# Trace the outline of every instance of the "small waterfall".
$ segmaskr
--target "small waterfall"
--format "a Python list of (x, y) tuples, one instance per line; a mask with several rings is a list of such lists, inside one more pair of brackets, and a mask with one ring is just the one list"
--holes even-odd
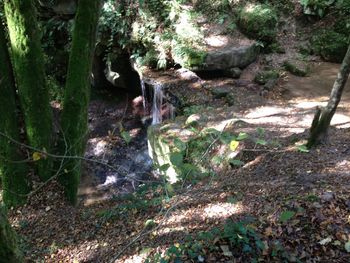
[(152, 125), (154, 125), (162, 122), (162, 113), (163, 95), (162, 87), (160, 84), (156, 84), (154, 87), (153, 101), (152, 110)]
[(140, 79), (142, 92), (142, 96), (143, 104), (144, 114), (146, 114), (147, 110), (147, 109), (146, 105), (147, 107), (146, 91), (145, 83), (143, 79)]

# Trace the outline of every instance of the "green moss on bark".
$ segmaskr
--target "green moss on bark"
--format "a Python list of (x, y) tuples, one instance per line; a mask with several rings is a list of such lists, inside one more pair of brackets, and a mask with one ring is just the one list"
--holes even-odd
[[(49, 102), (49, 96), (45, 81), (44, 64), (43, 54), (40, 43), (38, 24), (36, 18), (36, 11), (32, 0), (4, 0), (5, 14), (9, 31), (13, 67), (21, 105), (24, 116), (25, 123), (28, 140), (31, 146), (43, 150), (49, 150), (51, 141), (52, 131), (52, 114)], [(43, 158), (36, 162), (38, 174), (42, 180), (47, 180), (51, 175), (51, 160)]]
[[(22, 204), (26, 199), (24, 195), (28, 193), (29, 189), (26, 178), (27, 176), (27, 168), (26, 163), (13, 163), (21, 159), (18, 147), (12, 143), (6, 138), (0, 135), (0, 175), (2, 176), (3, 194), (3, 201), (8, 207)], [(5, 36), (3, 25), (0, 20), (0, 103), (0, 132), (12, 138), (17, 141), (19, 141), (19, 131), (16, 115), (15, 88), (15, 85), (12, 72), (12, 68), (8, 52), (7, 42)]]
[[(64, 106), (62, 116), (62, 126), (64, 139), (67, 144), (67, 150), (62, 147), (62, 152), (71, 156), (83, 156), (85, 148), (87, 129), (87, 112), (89, 100), (90, 86), (90, 75), (92, 64), (92, 57), (96, 39), (96, 35), (100, 6), (100, 0), (80, 0), (78, 7), (73, 35), (73, 40), (68, 69), (67, 80), (64, 98)], [(80, 179), (81, 167), (81, 161), (77, 159), (68, 159), (65, 163), (65, 173), (59, 178), (65, 189), (67, 197), (72, 204), (75, 204), (77, 200), (77, 191)]]
[(12, 229), (7, 219), (6, 212), (5, 208), (4, 207), (0, 205), (0, 262), (13, 263), (19, 263), (23, 262), (22, 254), (18, 248), (17, 243), (16, 235), (14, 231)]

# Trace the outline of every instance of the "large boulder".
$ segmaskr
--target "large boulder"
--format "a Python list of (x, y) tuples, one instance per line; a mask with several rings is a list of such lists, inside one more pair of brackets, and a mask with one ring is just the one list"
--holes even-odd
[(202, 68), (200, 69), (207, 70), (224, 70), (237, 67), (240, 68), (244, 68), (250, 64), (255, 61), (259, 53), (259, 48), (254, 42), (249, 45), (241, 46), (231, 46), (216, 50), (210, 51), (207, 55)]

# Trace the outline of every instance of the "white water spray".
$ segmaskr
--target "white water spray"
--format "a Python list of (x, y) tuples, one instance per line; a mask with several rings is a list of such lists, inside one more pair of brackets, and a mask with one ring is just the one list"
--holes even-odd
[(163, 95), (162, 87), (160, 84), (156, 84), (154, 87), (153, 101), (152, 110), (152, 125), (158, 124), (162, 122), (162, 113)]
[(146, 103), (147, 103), (146, 100), (146, 90), (145, 83), (142, 78), (141, 80), (140, 78), (142, 92), (142, 96), (143, 104), (144, 113), (145, 115), (147, 110), (146, 107), (147, 106)]

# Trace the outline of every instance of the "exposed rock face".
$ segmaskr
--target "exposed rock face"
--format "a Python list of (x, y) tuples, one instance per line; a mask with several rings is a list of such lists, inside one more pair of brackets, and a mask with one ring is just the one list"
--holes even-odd
[(210, 51), (206, 57), (202, 70), (224, 70), (236, 67), (240, 68), (244, 68), (256, 60), (257, 56), (259, 53), (259, 47), (254, 43), (244, 46), (240, 46), (226, 47), (222, 49), (214, 50)]

